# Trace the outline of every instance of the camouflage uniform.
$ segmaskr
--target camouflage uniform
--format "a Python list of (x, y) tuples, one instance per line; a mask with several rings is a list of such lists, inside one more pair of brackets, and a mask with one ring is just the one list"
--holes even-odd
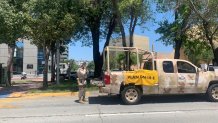
[(79, 95), (78, 93), (79, 99), (80, 102), (85, 101), (85, 96), (86, 88), (85, 90), (87, 75), (87, 69), (85, 68), (86, 67), (82, 65), (77, 71), (77, 76), (78, 76), (77, 80), (79, 89)]

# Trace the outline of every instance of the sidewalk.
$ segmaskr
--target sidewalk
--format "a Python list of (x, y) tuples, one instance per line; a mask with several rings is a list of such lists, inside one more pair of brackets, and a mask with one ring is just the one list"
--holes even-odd
[[(27, 78), (24, 80), (38, 81), (43, 81), (43, 74), (36, 75), (34, 74), (27, 74)], [(13, 75), (12, 80), (12, 81), (21, 80), (21, 75)], [(50, 81), (51, 75), (52, 74), (48, 74), (48, 81)]]
[[(24, 98), (36, 98), (40, 97), (57, 96), (78, 96), (78, 92), (70, 92), (70, 90), (66, 92), (51, 92), (29, 93), (30, 91), (28, 90), (40, 89), (42, 87), (43, 83), (42, 84), (43, 79), (41, 75), (37, 77), (31, 76), (27, 76), (28, 78), (24, 80), (20, 80), (20, 76), (18, 75), (14, 75), (12, 79), (12, 86), (10, 87), (0, 87), (0, 100), (3, 99), (7, 99)], [(97, 92), (92, 92), (93, 95), (98, 94), (98, 90)], [(90, 92), (87, 92), (87, 95), (90, 95)]]
[(42, 87), (42, 79), (41, 77), (29, 78), (25, 80), (20, 80), (20, 77), (16, 76), (14, 76), (11, 81), (12, 85), (11, 87), (0, 87), (0, 99), (9, 97), (14, 93), (25, 93), (29, 90), (33, 89), (37, 89), (41, 87)]

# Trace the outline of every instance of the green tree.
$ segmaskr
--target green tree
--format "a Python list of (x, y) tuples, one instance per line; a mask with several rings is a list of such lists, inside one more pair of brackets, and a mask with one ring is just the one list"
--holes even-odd
[(212, 61), (213, 57), (213, 53), (211, 48), (210, 47), (208, 43), (197, 40), (193, 40), (195, 41), (188, 41), (184, 42), (183, 48), (184, 48), (185, 53), (188, 57), (189, 60), (193, 63), (198, 66), (199, 65), (203, 62), (208, 64)]
[[(122, 24), (126, 27), (128, 28), (129, 40), (129, 44), (127, 46), (133, 47), (133, 35), (135, 31), (136, 26), (138, 26), (143, 27), (145, 23), (149, 20), (151, 20), (152, 12), (150, 8), (150, 5), (149, 0), (120, 0), (120, 2), (117, 0), (120, 13), (120, 15), (122, 23), (119, 23), (120, 26), (122, 26)], [(124, 31), (123, 33), (125, 33)]]
[(4, 43), (8, 45), (8, 53), (9, 55), (7, 63), (7, 74), (8, 78), (6, 84), (7, 86), (11, 86), (11, 77), (13, 62), (13, 58), (14, 50), (16, 45), (16, 41), (20, 39), (18, 38), (23, 38), (24, 36), (24, 27), (26, 23), (26, 20), (24, 15), (22, 6), (25, 1), (26, 0), (1, 0), (0, 3), (0, 23), (1, 21), (0, 30), (0, 43)]
[(68, 1), (58, 0), (54, 1), (46, 0), (30, 0), (25, 6), (28, 10), (28, 25), (26, 28), (27, 33), (32, 42), (40, 48), (43, 48), (44, 56), (45, 60), (45, 64), (43, 76), (43, 88), (47, 88), (48, 84), (47, 81), (48, 65), (48, 61), (52, 45), (57, 42), (63, 42), (67, 40), (70, 40), (72, 35), (73, 34), (76, 21), (76, 17), (71, 13), (71, 14), (68, 13), (69, 9), (68, 5)]
[[(121, 33), (122, 39), (122, 43), (123, 47), (124, 47), (128, 46), (133, 47), (133, 36), (136, 26), (143, 26), (147, 21), (151, 19), (151, 13), (150, 9), (149, 2), (148, 0), (112, 0), (113, 10), (116, 14), (117, 16), (118, 25)], [(130, 65), (130, 55), (126, 53), (126, 65), (127, 63), (126, 69), (130, 69), (129, 63)], [(124, 27), (126, 27), (128, 28), (129, 38), (129, 44), (127, 44), (126, 39), (126, 33)]]
[(89, 71), (92, 70), (94, 70), (95, 66), (94, 61), (92, 61), (88, 63), (87, 68)]
[(70, 60), (71, 71), (77, 71), (79, 67), (78, 63), (77, 65), (75, 61), (76, 60)]
[(78, 26), (77, 31), (78, 32), (74, 39), (80, 39), (82, 42), (84, 46), (88, 46), (92, 45), (93, 47), (93, 59), (95, 66), (95, 77), (99, 77), (101, 74), (102, 67), (103, 63), (103, 57), (101, 52), (103, 52), (99, 50), (99, 45), (100, 39), (105, 37), (106, 41), (105, 42), (104, 47), (108, 46), (111, 36), (115, 28), (116, 22), (116, 14), (112, 12), (111, 8), (111, 4), (110, 1), (106, 0), (75, 0), (70, 2), (72, 7), (71, 11), (73, 12), (77, 11), (76, 12), (80, 20), (80, 25), (82, 26)]
[(205, 39), (210, 46), (212, 50), (214, 57), (214, 63), (215, 61), (217, 65), (218, 63), (218, 1), (216, 0), (195, 0), (193, 3), (193, 0), (188, 0), (190, 8), (194, 11), (197, 18), (195, 18), (196, 20), (196, 26), (198, 26), (198, 29), (202, 31), (203, 32), (203, 36), (201, 32), (199, 35), (196, 36), (195, 34), (195, 38), (201, 37), (201, 39)]
[[(117, 64), (118, 62), (119, 67), (118, 65), (119, 69), (125, 69), (127, 64), (125, 58), (126, 58), (126, 54), (124, 53), (119, 53), (115, 58)], [(136, 53), (130, 53), (130, 65), (128, 66), (131, 66), (134, 65), (132, 66), (137, 65), (137, 58)], [(116, 65), (112, 62), (111, 66), (118, 67), (113, 65)], [(113, 62), (114, 57), (113, 59), (113, 55), (111, 59)], [(128, 70), (130, 70), (129, 68)]]
[(161, 34), (161, 36), (158, 40), (163, 42), (166, 45), (173, 45), (175, 49), (174, 59), (179, 59), (180, 57), (180, 50), (184, 41), (187, 39), (186, 32), (189, 28), (191, 26), (192, 22), (190, 19), (191, 16), (193, 12), (188, 5), (186, 0), (167, 0), (169, 1), (161, 0), (157, 0), (158, 11), (161, 12), (165, 13), (166, 12), (174, 11), (174, 21), (170, 23), (169, 20), (165, 20), (159, 23), (160, 27), (157, 29), (156, 30), (157, 33)]

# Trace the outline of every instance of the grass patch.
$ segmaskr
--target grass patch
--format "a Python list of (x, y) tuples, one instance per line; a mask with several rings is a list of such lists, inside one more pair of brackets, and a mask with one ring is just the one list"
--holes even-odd
[[(46, 89), (32, 89), (27, 92), (32, 93), (48, 93), (63, 92), (77, 92), (78, 90), (78, 86), (76, 80), (65, 80), (59, 83), (62, 83), (58, 85), (54, 84), (52, 85), (48, 85), (50, 86)], [(87, 83), (86, 90), (89, 91), (93, 91), (98, 90), (98, 87), (91, 85), (89, 81), (87, 81)]]

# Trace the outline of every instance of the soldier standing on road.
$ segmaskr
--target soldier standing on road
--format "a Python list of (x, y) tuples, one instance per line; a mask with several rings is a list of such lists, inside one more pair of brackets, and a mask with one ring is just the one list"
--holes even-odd
[(79, 89), (79, 95), (78, 93), (79, 99), (79, 103), (83, 103), (87, 101), (86, 97), (85, 99), (86, 88), (85, 90), (87, 76), (88, 70), (86, 68), (86, 63), (84, 62), (77, 71), (77, 77), (78, 75), (77, 81)]

